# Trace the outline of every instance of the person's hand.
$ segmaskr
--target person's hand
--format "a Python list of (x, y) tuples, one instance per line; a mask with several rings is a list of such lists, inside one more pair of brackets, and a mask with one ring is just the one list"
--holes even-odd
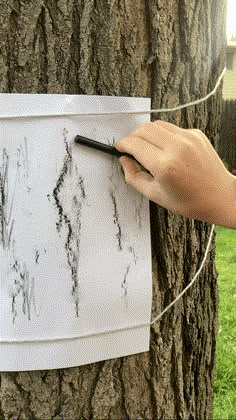
[(208, 139), (199, 129), (183, 129), (169, 123), (159, 120), (157, 121), (144, 123), (126, 137), (118, 141), (115, 145), (117, 150), (131, 154), (142, 165), (151, 173), (149, 174), (142, 170), (141, 166), (133, 160), (125, 156), (120, 157), (119, 161), (123, 168), (126, 182), (154, 202), (172, 211), (187, 217), (208, 222), (236, 228), (236, 178), (229, 173)]

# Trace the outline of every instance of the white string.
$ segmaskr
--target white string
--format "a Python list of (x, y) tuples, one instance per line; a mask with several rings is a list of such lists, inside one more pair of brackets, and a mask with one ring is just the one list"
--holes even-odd
[(156, 109), (141, 111), (121, 111), (105, 112), (87, 113), (75, 112), (59, 113), (55, 114), (55, 113), (49, 114), (51, 113), (43, 114), (35, 114), (13, 115), (8, 116), (4, 115), (0, 115), (0, 120), (13, 119), (36, 118), (55, 118), (70, 116), (89, 116), (112, 115), (122, 115), (126, 114), (131, 115), (135, 114), (136, 115), (146, 114), (159, 113), (173, 112), (188, 107), (196, 105), (205, 101), (213, 95), (214, 95), (217, 89), (218, 88), (226, 70), (226, 68), (224, 68), (213, 90), (208, 94), (204, 97), (173, 108), (166, 108)]
[[(150, 322), (132, 325), (118, 328), (114, 329), (105, 330), (97, 332), (92, 333), (92, 332), (78, 336), (56, 337), (41, 338), (29, 339), (22, 339), (0, 340), (0, 344), (15, 344), (51, 342), (69, 341), (74, 340), (96, 337), (97, 336), (125, 331), (132, 329), (136, 329), (145, 327), (153, 325), (156, 322), (181, 298), (194, 283), (200, 274), (205, 264), (212, 240), (215, 225), (213, 223), (210, 233), (204, 256), (199, 268), (193, 278), (190, 282), (182, 291), (170, 304), (165, 307), (163, 311), (152, 320)], [(225, 72), (226, 68), (225, 67), (219, 78), (213, 91), (203, 98), (195, 101), (190, 102), (184, 105), (169, 109), (160, 109), (145, 111), (132, 111), (116, 112), (93, 114), (76, 114), (44, 115), (31, 115), (4, 117), (0, 116), (0, 119), (11, 118), (21, 118), (48, 117), (72, 115), (96, 115), (119, 114), (140, 114), (149, 113), (170, 112), (174, 111), (190, 106), (195, 105), (206, 100), (215, 93), (221, 81)]]
[(195, 275), (191, 281), (183, 290), (167, 307), (156, 317), (151, 321), (150, 325), (154, 324), (157, 320), (158, 320), (179, 300), (194, 283), (201, 272), (204, 266), (208, 253), (211, 243), (215, 225), (213, 224), (211, 228), (211, 229), (208, 242), (204, 256), (204, 257), (198, 270)]
[(45, 338), (25, 339), (17, 340), (19, 339), (4, 340), (0, 340), (0, 344), (17, 344), (32, 343), (53, 342), (68, 341), (89, 338), (114, 333), (126, 331), (132, 329), (138, 329), (152, 325), (158, 320), (179, 300), (194, 283), (200, 274), (203, 268), (207, 258), (208, 253), (211, 243), (215, 225), (212, 225), (208, 241), (203, 259), (198, 270), (191, 281), (175, 299), (157, 316), (149, 322), (122, 327), (114, 329), (104, 330), (97, 332), (84, 334), (79, 336), (55, 337)]

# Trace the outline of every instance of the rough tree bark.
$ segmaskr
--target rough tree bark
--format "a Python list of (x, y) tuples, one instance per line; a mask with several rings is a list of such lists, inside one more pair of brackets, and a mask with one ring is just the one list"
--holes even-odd
[[(25, 0), (0, 0), (0, 92), (89, 94), (126, 96), (152, 96), (152, 107), (171, 107), (206, 95), (213, 87), (224, 65), (225, 0), (168, 0)], [(1, 374), (1, 389), (0, 418), (41, 418), (146, 419), (212, 419), (213, 381), (217, 327), (218, 296), (214, 260), (214, 246), (212, 246), (204, 269), (198, 281), (180, 302), (173, 307), (151, 330), (150, 352), (69, 369)], [(204, 253), (210, 229), (209, 225), (177, 216), (151, 203), (151, 216), (153, 271), (153, 316), (157, 313), (177, 295), (190, 280), (197, 269)], [(203, 104), (160, 117), (185, 127), (196, 127), (202, 129), (216, 145), (218, 141), (221, 105), (221, 88), (216, 95)]]

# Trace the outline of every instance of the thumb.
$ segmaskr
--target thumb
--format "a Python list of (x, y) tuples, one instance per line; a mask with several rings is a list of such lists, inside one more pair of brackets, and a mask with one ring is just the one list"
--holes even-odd
[(136, 161), (126, 156), (119, 157), (119, 161), (122, 167), (124, 172), (125, 180), (128, 184), (135, 188), (136, 190), (150, 198), (154, 180), (153, 176), (143, 171), (141, 165)]

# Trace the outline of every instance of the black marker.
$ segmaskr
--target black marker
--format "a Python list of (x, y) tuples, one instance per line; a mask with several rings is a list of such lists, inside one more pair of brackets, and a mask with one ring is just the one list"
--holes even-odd
[(107, 145), (88, 138), (78, 135), (75, 138), (75, 143), (77, 143), (102, 151), (111, 155), (118, 156), (116, 157), (126, 156), (136, 161), (142, 168), (144, 170), (149, 173), (149, 171), (148, 171), (138, 162), (136, 160), (132, 155), (128, 153), (120, 152), (113, 146)]

